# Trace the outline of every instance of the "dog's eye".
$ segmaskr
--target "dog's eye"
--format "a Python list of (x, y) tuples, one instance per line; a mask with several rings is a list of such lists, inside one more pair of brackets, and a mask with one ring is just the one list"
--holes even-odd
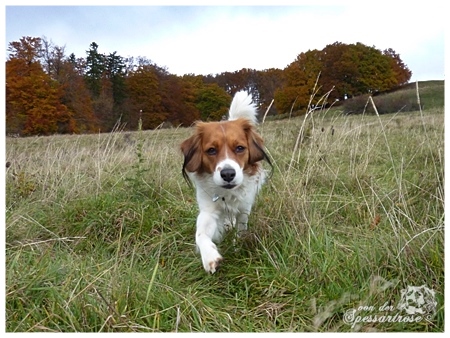
[(206, 152), (207, 154), (212, 156), (217, 154), (217, 150), (214, 148), (212, 147), (206, 150)]
[(241, 153), (245, 151), (245, 147), (243, 146), (237, 146), (235, 150), (236, 153)]

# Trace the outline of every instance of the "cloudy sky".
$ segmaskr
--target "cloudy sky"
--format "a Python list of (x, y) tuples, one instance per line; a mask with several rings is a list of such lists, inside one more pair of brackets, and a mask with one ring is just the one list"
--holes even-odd
[(6, 23), (5, 34), (5, 54), (9, 42), (18, 41), (22, 36), (44, 37), (59, 46), (65, 46), (66, 55), (73, 53), (78, 57), (85, 57), (91, 41), (99, 44), (99, 52), (107, 54), (114, 52), (123, 57), (134, 56), (144, 56), (160, 66), (165, 66), (170, 73), (181, 75), (189, 73), (200, 74), (212, 74), (249, 68), (260, 70), (271, 68), (283, 68), (296, 59), (296, 55), (311, 49), (322, 49), (327, 45), (337, 41), (349, 44), (358, 42), (383, 50), (387, 48), (394, 49), (413, 73), (411, 81), (444, 79), (444, 26), (445, 20), (442, 2), (431, 0), (418, 4), (394, 0), (362, 1), (358, 2), (348, 1), (315, 1), (313, 6), (311, 1), (268, 1), (269, 6), (253, 5), (265, 3), (261, 1), (226, 1), (236, 5), (207, 6), (199, 2), (186, 2), (190, 6), (179, 6), (179, 2), (145, 2), (152, 6), (144, 6), (134, 1), (108, 1), (109, 6), (86, 6), (98, 3), (94, 0), (88, 2), (78, 1), (76, 6), (51, 6), (52, 2), (42, 2), (40, 6), (32, 6), (18, 0), (12, 2), (7, 0), (5, 8)]

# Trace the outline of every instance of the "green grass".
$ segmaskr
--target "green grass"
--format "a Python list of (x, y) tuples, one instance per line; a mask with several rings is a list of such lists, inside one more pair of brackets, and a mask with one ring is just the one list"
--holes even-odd
[[(188, 129), (174, 129), (128, 133), (117, 131), (110, 134), (6, 139), (6, 158), (11, 164), (6, 173), (6, 332), (36, 331), (129, 332), (178, 332), (395, 331), (443, 332), (444, 328), (444, 134), (444, 107), (429, 109), (422, 112), (349, 116), (319, 112), (305, 120), (307, 133), (297, 152), (293, 154), (294, 145), (304, 117), (268, 122), (258, 126), (274, 164), (274, 174), (259, 195), (249, 222), (250, 234), (233, 245), (234, 234), (229, 233), (219, 247), (225, 259), (219, 271), (211, 276), (204, 272), (194, 241), (197, 208), (194, 191), (182, 180), (179, 143), (192, 132)], [(433, 316), (416, 323), (360, 323), (352, 327), (343, 321), (346, 311), (372, 305), (375, 310), (357, 312), (361, 315), (383, 315), (378, 308), (386, 303), (396, 306), (402, 289), (408, 286), (425, 285), (436, 292), (437, 310)]]
[[(392, 92), (379, 94), (373, 98), (379, 114), (416, 111), (419, 107), (417, 97), (417, 87), (419, 88), (420, 96), (420, 106), (424, 109), (430, 110), (437, 109), (444, 106), (445, 93), (444, 92), (444, 81), (425, 81), (418, 83), (410, 83), (399, 88)], [(368, 101), (369, 93), (344, 101), (341, 107), (345, 114), (358, 114), (364, 111), (369, 114), (375, 114), (374, 110), (371, 104), (368, 105)]]

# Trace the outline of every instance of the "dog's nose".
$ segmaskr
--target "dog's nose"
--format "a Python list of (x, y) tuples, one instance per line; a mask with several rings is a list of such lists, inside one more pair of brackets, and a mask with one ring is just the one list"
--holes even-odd
[(227, 182), (231, 182), (235, 177), (236, 176), (236, 172), (235, 170), (231, 168), (229, 168), (221, 170), (220, 174), (223, 180)]

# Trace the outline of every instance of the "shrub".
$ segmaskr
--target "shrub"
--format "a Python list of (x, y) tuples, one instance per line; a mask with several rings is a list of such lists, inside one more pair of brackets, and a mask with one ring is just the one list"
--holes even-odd
[[(417, 103), (417, 97), (413, 96), (413, 93), (408, 91), (400, 91), (400, 92), (389, 94), (384, 94), (373, 97), (374, 102), (377, 108), (379, 114), (382, 114), (411, 111), (416, 111), (420, 109)], [(346, 114), (360, 114), (362, 113), (375, 114), (372, 104), (368, 104), (369, 95), (365, 94), (346, 101), (343, 105), (345, 115)]]

